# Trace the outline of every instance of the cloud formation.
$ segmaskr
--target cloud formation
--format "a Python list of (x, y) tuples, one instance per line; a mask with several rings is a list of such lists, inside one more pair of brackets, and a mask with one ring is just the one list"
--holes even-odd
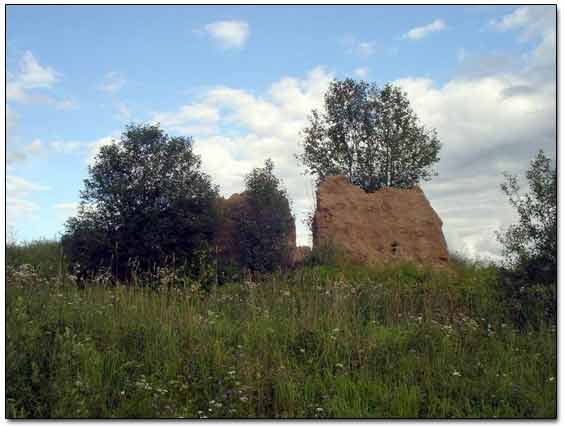
[(212, 39), (225, 49), (235, 49), (242, 48), (248, 40), (250, 33), (250, 29), (248, 23), (244, 21), (232, 20), (226, 20), (222, 21), (218, 21), (205, 25), (204, 30)]
[(407, 92), (415, 111), (426, 126), (436, 128), (443, 143), (438, 177), (423, 186), (433, 205), (442, 218), (449, 248), (472, 256), (498, 258), (501, 253), (493, 231), (503, 229), (514, 220), (514, 213), (498, 186), (504, 181), (503, 171), (522, 176), (530, 161), (540, 148), (555, 159), (556, 139), (556, 122), (555, 45), (551, 35), (555, 27), (540, 27), (539, 20), (549, 23), (555, 21), (545, 14), (520, 12), (521, 7), (513, 13), (501, 18), (497, 29), (512, 30), (534, 37), (539, 41), (520, 68), (508, 68), (499, 63), (496, 70), (495, 63), (489, 65), (479, 73), (462, 75), (441, 85), (428, 78), (410, 77), (395, 81)]
[(292, 200), (296, 217), (298, 243), (309, 244), (309, 234), (302, 222), (312, 205), (312, 179), (303, 175), (303, 170), (298, 164), (295, 156), (300, 150), (300, 132), (307, 123), (307, 117), (312, 109), (321, 107), (324, 94), (333, 75), (320, 66), (312, 70), (303, 78), (285, 77), (271, 84), (267, 91), (261, 96), (239, 89), (222, 86), (211, 88), (200, 97), (197, 102), (182, 106), (176, 111), (154, 115), (168, 131), (196, 125), (204, 126), (209, 125), (207, 134), (195, 135), (194, 151), (201, 155), (204, 170), (212, 176), (214, 181), (220, 185), (222, 194), (228, 196), (244, 189), (244, 176), (255, 167), (262, 167), (266, 158), (272, 158), (275, 164), (275, 172), (282, 178)]
[(56, 82), (63, 76), (51, 67), (41, 65), (31, 51), (25, 51), (19, 63), (19, 69), (15, 75), (8, 73), (6, 84), (6, 100), (10, 102), (27, 103), (40, 102), (55, 103), (55, 101), (35, 89), (51, 89)]
[(443, 31), (446, 27), (445, 22), (441, 19), (436, 19), (431, 23), (427, 25), (413, 28), (406, 32), (403, 37), (409, 39), (413, 41), (417, 41), (422, 39), (432, 33), (437, 32)]

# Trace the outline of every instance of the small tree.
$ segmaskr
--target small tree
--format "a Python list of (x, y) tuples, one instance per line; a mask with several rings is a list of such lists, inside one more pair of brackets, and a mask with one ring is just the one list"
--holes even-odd
[(326, 94), (323, 111), (313, 110), (309, 119), (310, 123), (303, 131), (303, 140), (304, 152), (298, 157), (306, 167), (306, 171), (321, 179), (329, 175), (343, 175), (369, 193), (384, 187), (408, 188), (431, 178), (435, 174), (432, 167), (439, 159), (440, 142), (435, 131), (426, 129), (420, 124), (416, 115), (410, 107), (406, 94), (398, 87), (388, 84), (381, 89), (364, 81), (347, 79), (343, 81), (333, 80)]
[(289, 236), (293, 219), (291, 213), (287, 192), (282, 186), (281, 182), (274, 174), (274, 165), (271, 159), (267, 159), (263, 168), (255, 168), (245, 177), (246, 189), (245, 193), (249, 201), (247, 214), (242, 217), (239, 226), (239, 241), (240, 261), (241, 265), (255, 271), (263, 272), (275, 270), (287, 263), (289, 254)]
[(512, 206), (516, 209), (518, 216), (518, 222), (512, 225), (503, 233), (498, 233), (497, 237), (503, 246), (507, 268), (525, 273), (530, 280), (555, 282), (556, 278), (557, 230), (557, 182), (556, 169), (551, 166), (549, 159), (541, 149), (532, 161), (526, 175), (529, 188), (529, 193), (521, 194), (517, 178), (506, 173), (506, 180), (501, 186), (502, 191), (507, 195)]
[(114, 275), (123, 278), (133, 267), (145, 271), (167, 263), (189, 264), (195, 252), (202, 249), (212, 239), (216, 222), (215, 203), (218, 191), (208, 176), (200, 170), (201, 160), (192, 150), (192, 139), (188, 137), (169, 137), (156, 125), (129, 125), (116, 143), (102, 147), (93, 165), (89, 167), (89, 176), (84, 183), (78, 215), (67, 222), (63, 243), (71, 262), (80, 263), (83, 272), (96, 272), (100, 267), (110, 268)]

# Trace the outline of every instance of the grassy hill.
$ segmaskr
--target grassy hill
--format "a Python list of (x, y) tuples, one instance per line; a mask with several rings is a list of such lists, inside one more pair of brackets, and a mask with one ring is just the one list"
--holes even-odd
[(57, 266), (57, 243), (50, 248), (9, 248), (6, 293), (6, 393), (8, 417), (228, 417), (337, 418), (442, 417), (556, 417), (556, 326), (546, 318), (542, 301), (521, 308), (532, 320), (525, 324), (514, 322), (513, 306), (508, 304), (495, 267), (457, 261), (449, 269), (434, 271), (405, 264), (378, 269), (342, 264), (309, 266), (284, 274), (267, 275), (258, 280), (231, 283), (206, 291), (194, 281), (179, 279), (170, 287), (170, 277), (162, 276), (156, 291), (145, 286), (111, 286), (91, 281), (81, 290)]

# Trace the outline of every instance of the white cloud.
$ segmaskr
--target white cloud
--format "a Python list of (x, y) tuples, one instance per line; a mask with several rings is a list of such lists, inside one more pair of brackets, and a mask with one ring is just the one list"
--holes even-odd
[(446, 25), (444, 21), (440, 19), (437, 19), (431, 23), (427, 25), (413, 28), (406, 33), (405, 33), (403, 37), (415, 41), (420, 40), (424, 38), (430, 34), (430, 33), (439, 32), (445, 29)]
[(118, 91), (125, 85), (127, 81), (125, 77), (119, 72), (112, 71), (105, 74), (104, 78), (104, 82), (98, 86), (98, 90), (99, 89), (103, 91), (112, 93)]
[(9, 101), (24, 103), (37, 102), (52, 102), (51, 99), (42, 94), (38, 94), (34, 89), (51, 89), (55, 83), (59, 80), (62, 75), (49, 66), (42, 66), (32, 53), (31, 51), (25, 51), (21, 59), (19, 65), (19, 69), (16, 75), (8, 74), (6, 85), (6, 99)]
[(368, 68), (366, 67), (359, 67), (354, 70), (354, 75), (360, 78), (364, 79), (367, 77), (368, 73)]
[(248, 39), (250, 34), (249, 24), (245, 21), (229, 20), (224, 21), (218, 21), (205, 25), (204, 30), (212, 39), (221, 45), (224, 49), (235, 49), (243, 47)]
[(40, 88), (51, 88), (60, 75), (51, 67), (44, 67), (40, 65), (38, 61), (30, 51), (26, 51), (23, 56), (20, 63), (20, 74), (18, 80), (19, 84), (25, 89)]
[[(262, 167), (265, 159), (269, 157), (275, 161), (275, 171), (283, 180), (294, 203), (299, 244), (309, 244), (308, 232), (302, 222), (311, 204), (311, 178), (303, 176), (303, 169), (298, 165), (294, 155), (299, 152), (299, 133), (307, 123), (307, 117), (312, 108), (317, 108), (322, 104), (324, 94), (333, 76), (322, 67), (317, 67), (310, 71), (304, 79), (285, 77), (273, 83), (262, 97), (243, 90), (227, 87), (216, 87), (208, 90), (197, 103), (182, 107), (175, 113), (155, 114), (164, 126), (170, 129), (186, 124), (205, 126), (211, 124), (215, 125), (208, 134), (195, 138), (194, 151), (201, 155), (203, 167), (221, 187), (224, 197), (244, 190), (244, 176), (254, 167)], [(238, 129), (234, 134), (226, 129)]]
[(541, 5), (534, 6), (523, 6), (516, 9), (511, 13), (491, 22), (492, 26), (499, 31), (504, 31), (515, 30), (520, 31), (520, 38), (524, 41), (539, 36), (544, 36), (548, 33), (554, 32), (556, 14), (555, 16), (556, 6)]
[(520, 41), (539, 41), (539, 44), (532, 51), (525, 55), (525, 59), (528, 67), (529, 77), (536, 79), (536, 84), (542, 84), (547, 79), (552, 79), (555, 71), (556, 55), (556, 6), (542, 5), (536, 6), (522, 6), (516, 9), (511, 13), (491, 22), (492, 27), (499, 31), (516, 31), (519, 35)]
[(212, 132), (215, 124), (219, 119), (219, 111), (213, 106), (207, 103), (204, 102), (200, 103), (195, 103), (182, 106), (175, 112), (170, 112), (158, 113), (153, 116), (152, 121), (159, 123), (164, 126), (168, 127), (175, 131), (190, 134), (206, 134)]
[(536, 63), (532, 58), (525, 68), (518, 72), (490, 69), (486, 74), (473, 78), (464, 77), (456, 78), (442, 85), (437, 85), (433, 80), (424, 78), (406, 78), (396, 81), (408, 94), (414, 109), (423, 123), (430, 128), (436, 128), (443, 144), (439, 166), (439, 176), (423, 186), (432, 204), (442, 218), (449, 248), (473, 256), (497, 259), (501, 251), (493, 232), (514, 221), (514, 213), (498, 186), (504, 181), (502, 173), (522, 174), (533, 156), (541, 148), (554, 157), (556, 146), (555, 87), (555, 77), (545, 76), (541, 83), (538, 72), (534, 73)]

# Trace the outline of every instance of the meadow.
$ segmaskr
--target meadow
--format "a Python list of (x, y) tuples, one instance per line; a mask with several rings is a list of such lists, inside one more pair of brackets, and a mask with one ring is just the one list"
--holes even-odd
[(81, 289), (63, 269), (58, 243), (45, 241), (21, 247), (8, 247), (6, 290), (6, 405), (9, 418), (486, 418), (556, 418), (556, 322), (547, 317), (542, 303), (519, 307), (532, 321), (517, 324), (512, 305), (507, 304), (496, 267), (454, 258), (449, 268), (433, 270), (407, 264), (372, 268), (337, 262), (317, 262), (292, 270), (204, 289), (196, 280), (177, 278), (165, 274), (151, 285), (113, 285), (101, 279), (90, 281)]

